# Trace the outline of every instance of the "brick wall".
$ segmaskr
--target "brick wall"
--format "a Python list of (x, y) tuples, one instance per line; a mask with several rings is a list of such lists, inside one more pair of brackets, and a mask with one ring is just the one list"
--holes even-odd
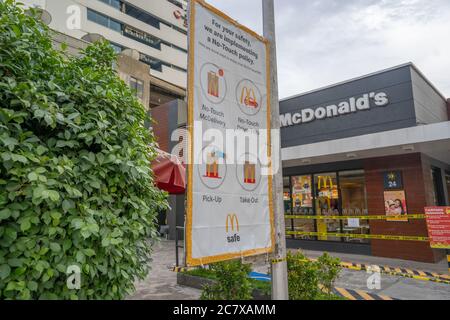
[(167, 152), (170, 152), (169, 147), (170, 136), (169, 135), (169, 107), (166, 105), (156, 107), (152, 108), (150, 113), (153, 121), (152, 128), (160, 149)]
[[(427, 169), (423, 164), (421, 153), (415, 154), (368, 159), (364, 161), (364, 166), (366, 177), (369, 215), (381, 215), (385, 214), (384, 203), (384, 192), (383, 173), (392, 170), (397, 170), (402, 171), (404, 188), (405, 189), (408, 214), (420, 214), (424, 213), (424, 207), (430, 204), (430, 184), (431, 182), (426, 174)], [(442, 258), (442, 253), (431, 249), (428, 242), (399, 241), (371, 240), (372, 254), (375, 256), (411, 260), (425, 262), (436, 262)], [(370, 221), (371, 234), (390, 235), (428, 236), (425, 220), (411, 220), (408, 222), (391, 222), (376, 220)]]

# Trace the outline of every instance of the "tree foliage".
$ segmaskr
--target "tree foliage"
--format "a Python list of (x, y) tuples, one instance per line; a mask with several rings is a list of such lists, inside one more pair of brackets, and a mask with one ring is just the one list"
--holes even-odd
[[(156, 236), (154, 221), (157, 211), (166, 206), (165, 195), (155, 188), (149, 162), (155, 154), (153, 135), (144, 126), (146, 112), (125, 83), (118, 78), (113, 66), (115, 55), (108, 43), (104, 42), (89, 46), (81, 56), (71, 58), (52, 48), (51, 31), (32, 15), (27, 14), (11, 0), (0, 1), (0, 157), (2, 161), (0, 168), (0, 299), (121, 299), (134, 290), (133, 280), (146, 277), (151, 251), (148, 239)], [(70, 290), (67, 286), (67, 268), (73, 265), (81, 267), (81, 290)]]
[(309, 259), (301, 252), (295, 253), (288, 253), (287, 257), (288, 277), (289, 299), (293, 300), (324, 300), (333, 299), (333, 295), (332, 290), (341, 270), (340, 261), (338, 258), (332, 258), (329, 254), (325, 253), (315, 261)]

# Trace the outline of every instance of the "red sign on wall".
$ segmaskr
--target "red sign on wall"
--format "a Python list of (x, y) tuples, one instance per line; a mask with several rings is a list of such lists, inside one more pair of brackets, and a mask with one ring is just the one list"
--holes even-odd
[(427, 224), (430, 241), (430, 245), (432, 248), (443, 249), (450, 249), (450, 207), (426, 207), (425, 210)]

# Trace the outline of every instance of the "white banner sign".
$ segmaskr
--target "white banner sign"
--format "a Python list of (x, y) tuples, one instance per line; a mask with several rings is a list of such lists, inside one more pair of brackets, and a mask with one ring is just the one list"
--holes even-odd
[(272, 185), (270, 155), (270, 114), (268, 90), (268, 43), (261, 37), (231, 19), (202, 1), (190, 1), (189, 26), (189, 79), (188, 83), (190, 148), (189, 153), (188, 204), (186, 230), (187, 258), (188, 265), (195, 266), (247, 256), (272, 252), (274, 244), (273, 213), (271, 195)]

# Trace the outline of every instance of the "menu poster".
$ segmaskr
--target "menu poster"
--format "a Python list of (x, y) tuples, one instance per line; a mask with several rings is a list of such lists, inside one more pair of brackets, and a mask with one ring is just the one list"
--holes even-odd
[(442, 249), (450, 249), (450, 207), (426, 207), (425, 210), (428, 232), (430, 240), (430, 244), (431, 248)]
[(407, 211), (406, 197), (404, 191), (385, 191), (384, 193), (385, 209), (385, 213), (387, 217), (386, 221), (393, 222), (408, 222)]
[[(261, 158), (270, 158), (270, 126), (269, 61), (267, 40), (244, 27), (203, 1), (191, 0), (189, 12), (189, 79), (188, 83), (189, 117), (188, 126), (192, 139), (189, 147), (188, 194), (186, 229), (187, 265), (197, 266), (244, 257), (270, 253), (274, 249), (273, 207), (271, 199), (272, 191), (272, 176), (263, 173), (263, 164)], [(259, 153), (249, 147), (235, 152), (217, 141), (206, 143), (204, 137), (208, 131), (225, 138), (231, 130), (241, 138), (248, 132), (258, 132), (258, 142), (253, 145), (260, 149)], [(272, 172), (271, 164), (264, 164), (268, 172)], [(265, 153), (265, 157), (258, 156)]]

